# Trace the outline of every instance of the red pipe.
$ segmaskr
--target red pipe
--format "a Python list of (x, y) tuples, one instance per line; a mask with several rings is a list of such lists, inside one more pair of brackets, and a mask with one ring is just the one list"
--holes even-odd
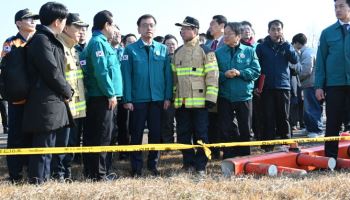
[(350, 161), (349, 159), (337, 158), (337, 162), (336, 167), (340, 169), (350, 169)]
[(276, 176), (277, 174), (277, 167), (274, 165), (268, 164), (256, 163), (246, 162), (244, 166), (244, 172), (247, 174), (256, 174), (261, 175)]
[(303, 176), (307, 174), (307, 171), (302, 169), (291, 168), (289, 167), (278, 166), (277, 165), (278, 175), (292, 175)]
[(333, 158), (326, 157), (322, 156), (309, 155), (303, 154), (298, 154), (296, 161), (297, 164), (303, 166), (314, 166), (318, 168), (329, 169), (333, 170), (335, 168), (336, 164), (336, 160)]

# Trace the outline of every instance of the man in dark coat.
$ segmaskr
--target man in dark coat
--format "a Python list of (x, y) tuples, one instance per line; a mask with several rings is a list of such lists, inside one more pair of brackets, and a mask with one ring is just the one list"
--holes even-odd
[[(269, 35), (265, 38), (265, 41), (258, 45), (256, 49), (257, 56), (258, 56), (261, 68), (261, 73), (265, 75), (263, 90), (261, 95), (262, 101), (264, 120), (264, 132), (262, 135), (262, 139), (267, 140), (274, 140), (277, 132), (283, 140), (291, 137), (289, 118), (290, 94), (291, 85), (290, 87), (290, 72), (289, 63), (295, 64), (299, 61), (296, 53), (289, 42), (285, 41), (283, 34), (283, 23), (279, 20), (274, 20), (268, 23), (268, 31)], [(275, 148), (273, 146), (263, 146), (265, 151), (271, 151)]]
[[(67, 8), (63, 4), (52, 2), (48, 2), (42, 6), (39, 13), (41, 24), (36, 27), (37, 31), (29, 43), (27, 52), (29, 77), (31, 85), (31, 89), (24, 109), (23, 126), (24, 131), (33, 135), (32, 147), (54, 147), (56, 134), (63, 127), (70, 125), (70, 111), (67, 103), (72, 96), (73, 92), (72, 88), (65, 79), (64, 72), (64, 50), (62, 44), (56, 39), (56, 35), (62, 32), (65, 25), (68, 12)], [(34, 155), (30, 156), (29, 165), (29, 179), (30, 183), (39, 184), (47, 181), (50, 177), (50, 173), (51, 153), (44, 155)]]

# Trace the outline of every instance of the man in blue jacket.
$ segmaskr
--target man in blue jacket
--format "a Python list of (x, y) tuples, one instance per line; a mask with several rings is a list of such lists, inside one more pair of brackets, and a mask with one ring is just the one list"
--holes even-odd
[[(335, 0), (335, 10), (338, 21), (322, 31), (316, 58), (316, 69), (315, 78), (316, 98), (319, 100), (326, 99), (326, 113), (327, 119), (325, 136), (338, 136), (344, 116), (349, 112), (349, 106), (346, 100), (350, 95), (350, 36), (349, 32), (350, 14), (350, 0)], [(338, 150), (338, 142), (325, 142), (325, 156), (337, 158)]]
[[(218, 102), (219, 124), (224, 142), (242, 142), (250, 140), (250, 135), (252, 111), (252, 96), (254, 85), (254, 81), (259, 77), (260, 71), (260, 66), (255, 51), (252, 47), (247, 46), (240, 43), (243, 28), (241, 24), (236, 22), (229, 22), (225, 27), (224, 41), (226, 45), (222, 47), (215, 52), (217, 59), (220, 72), (219, 83), (219, 97)], [(244, 156), (250, 154), (250, 146), (244, 147), (223, 148), (224, 153), (223, 158), (231, 158), (237, 156)], [(234, 126), (232, 126), (232, 122), (235, 122)]]
[[(134, 145), (142, 144), (143, 133), (146, 120), (149, 131), (148, 138), (148, 142), (153, 144), (161, 142), (161, 110), (169, 107), (172, 94), (172, 75), (169, 56), (166, 46), (153, 40), (156, 24), (156, 19), (151, 15), (147, 14), (140, 17), (137, 22), (138, 30), (141, 37), (138, 41), (126, 47), (122, 59), (122, 70), (124, 82), (124, 108), (130, 110), (130, 126), (131, 144)], [(143, 163), (142, 152), (133, 152), (131, 155), (132, 176), (141, 176)], [(157, 169), (157, 165), (159, 154), (156, 150), (148, 153), (147, 167), (152, 175), (160, 175)]]
[[(105, 10), (97, 13), (94, 17), (92, 37), (80, 57), (82, 61), (80, 62), (85, 76), (85, 83), (87, 91), (87, 112), (86, 131), (83, 140), (84, 146), (106, 146), (111, 144), (111, 136), (113, 128), (113, 111), (117, 104), (117, 97), (122, 96), (122, 80), (120, 66), (120, 62), (115, 51), (108, 41), (112, 39), (115, 31), (115, 26), (113, 23), (113, 16), (111, 12)], [(106, 175), (106, 153), (84, 154), (85, 175), (89, 178), (99, 180), (104, 180), (108, 179)]]
[[(283, 31), (283, 23), (279, 20), (274, 20), (268, 23), (268, 31), (269, 35), (265, 38), (265, 41), (257, 46), (256, 52), (259, 59), (262, 74), (265, 74), (265, 83), (263, 89), (262, 96), (264, 119), (264, 130), (262, 138), (266, 140), (270, 140), (275, 139), (276, 131), (284, 139), (292, 137), (291, 136), (289, 121), (290, 88), (290, 75), (289, 62), (295, 65), (298, 61), (296, 52), (292, 48), (291, 44), (284, 40)], [(273, 146), (264, 146), (263, 148), (267, 151), (273, 150)]]

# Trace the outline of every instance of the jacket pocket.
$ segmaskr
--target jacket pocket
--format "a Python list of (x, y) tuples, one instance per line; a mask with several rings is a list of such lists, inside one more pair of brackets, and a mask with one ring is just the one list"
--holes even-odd
[(195, 81), (197, 82), (192, 82), (192, 91), (193, 97), (201, 97), (205, 96), (205, 86), (204, 82)]

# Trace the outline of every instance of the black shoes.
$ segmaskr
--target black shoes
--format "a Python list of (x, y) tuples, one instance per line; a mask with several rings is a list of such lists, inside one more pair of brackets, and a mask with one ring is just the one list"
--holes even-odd
[[(150, 176), (159, 176), (161, 175), (157, 168), (148, 168), (148, 173), (149, 171)], [(142, 170), (134, 170), (131, 172), (131, 176), (135, 178), (139, 178), (143, 176)]]
[(155, 168), (150, 168), (152, 169), (148, 169), (151, 175), (154, 176), (160, 176), (160, 172)]
[(134, 170), (131, 172), (131, 176), (135, 178), (139, 178), (142, 177), (142, 171), (140, 170)]

